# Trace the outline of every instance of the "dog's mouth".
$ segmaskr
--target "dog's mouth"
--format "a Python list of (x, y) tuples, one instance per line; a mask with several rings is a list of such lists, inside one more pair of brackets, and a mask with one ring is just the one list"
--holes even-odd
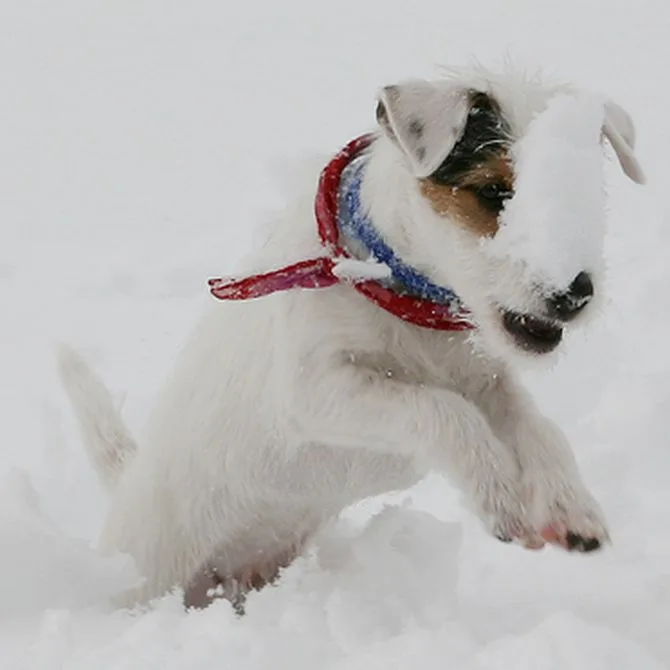
[(502, 314), (502, 321), (504, 329), (510, 334), (519, 348), (537, 354), (545, 354), (554, 350), (561, 341), (563, 333), (562, 326), (553, 321), (527, 314), (504, 310)]

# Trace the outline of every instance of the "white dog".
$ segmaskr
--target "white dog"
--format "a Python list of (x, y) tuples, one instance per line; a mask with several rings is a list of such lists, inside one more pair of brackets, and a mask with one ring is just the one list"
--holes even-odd
[(103, 385), (76, 354), (63, 348), (59, 366), (89, 453), (112, 502), (99, 545), (104, 552), (122, 551), (133, 557), (145, 582), (123, 600), (128, 604), (145, 602), (176, 586), (183, 587), (187, 604), (204, 605), (217, 583), (232, 600), (274, 579), (325, 522), (364, 497), (409, 487), (433, 470), (450, 476), (493, 536), (537, 549), (548, 541), (569, 550), (592, 551), (610, 540), (603, 515), (581, 479), (573, 454), (560, 429), (540, 414), (510, 368), (520, 359), (545, 359), (559, 347), (566, 322), (585, 320), (599, 284), (606, 137), (628, 177), (641, 183), (644, 178), (633, 153), (634, 129), (628, 114), (617, 105), (565, 86), (548, 85), (513, 72), (454, 71), (437, 82), (411, 81), (382, 89), (377, 107), (378, 132), (358, 139), (337, 155), (272, 230), (261, 250), (245, 265), (246, 279), (211, 282), (213, 294), (229, 302), (217, 303), (191, 338), (157, 407), (145, 447), (137, 449)]

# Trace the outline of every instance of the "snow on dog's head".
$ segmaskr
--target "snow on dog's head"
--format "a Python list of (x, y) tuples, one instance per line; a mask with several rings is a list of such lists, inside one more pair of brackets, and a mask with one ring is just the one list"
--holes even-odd
[[(538, 355), (553, 351), (561, 341), (565, 324), (583, 320), (599, 290), (606, 211), (604, 184), (604, 138), (609, 141), (625, 173), (635, 182), (643, 183), (642, 172), (634, 156), (634, 126), (628, 114), (615, 103), (565, 85), (544, 85), (540, 80), (509, 72), (498, 76), (481, 70), (459, 71), (440, 82), (411, 81), (382, 89), (376, 116), (382, 129), (378, 151), (396, 170), (395, 183), (385, 185), (386, 193), (393, 187), (395, 205), (401, 211), (392, 217), (374, 198), (384, 186), (384, 170), (371, 158), (371, 213), (394, 221), (387, 231), (402, 249), (398, 250), (436, 282), (452, 286), (472, 312), (481, 340), (492, 350), (502, 355), (511, 351)], [(403, 167), (406, 180), (398, 178), (398, 166)]]

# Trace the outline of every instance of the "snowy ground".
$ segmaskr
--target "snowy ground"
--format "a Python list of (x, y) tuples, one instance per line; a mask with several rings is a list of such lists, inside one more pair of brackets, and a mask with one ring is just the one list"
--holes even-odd
[[(658, 669), (670, 666), (670, 451), (666, 439), (670, 400), (669, 206), (667, 157), (670, 153), (665, 65), (670, 59), (670, 10), (664, 0), (603, 0), (440, 2), (271, 2), (120, 0), (110, 3), (5, 0), (0, 6), (0, 227), (0, 301), (4, 317), (0, 343), (0, 668), (12, 669), (225, 668), (489, 670)], [(462, 62), (472, 54), (493, 65), (507, 52), (526, 65), (542, 64), (558, 74), (606, 91), (631, 111), (639, 128), (639, 156), (651, 180), (645, 189), (633, 187), (612, 165), (610, 230), (607, 243), (610, 304), (588, 339), (573, 339), (559, 368), (527, 379), (546, 410), (561, 422), (572, 438), (585, 475), (608, 513), (615, 545), (599, 556), (568, 556), (550, 549), (537, 554), (493, 542), (462, 510), (452, 489), (435, 477), (406, 494), (361, 505), (318, 539), (311, 553), (288, 570), (280, 586), (251, 597), (247, 618), (235, 621), (225, 603), (187, 616), (175, 596), (163, 598), (149, 613), (114, 612), (105, 599), (134, 577), (124, 558), (101, 560), (91, 550), (106, 504), (87, 464), (53, 371), (53, 344), (62, 338), (82, 348), (115, 390), (126, 392), (124, 408), (131, 427), (140, 434), (154, 392), (179, 344), (208, 300), (205, 279), (231, 270), (237, 258), (251, 246), (267, 212), (285, 201), (275, 174), (284, 172), (285, 162), (314, 151), (330, 153), (372, 123), (376, 87), (404, 76), (431, 73), (434, 62)]]

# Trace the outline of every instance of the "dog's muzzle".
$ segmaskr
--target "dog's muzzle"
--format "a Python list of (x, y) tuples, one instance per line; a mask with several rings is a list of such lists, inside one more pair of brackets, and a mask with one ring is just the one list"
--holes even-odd
[(518, 347), (526, 351), (538, 354), (548, 353), (555, 349), (561, 341), (563, 333), (563, 327), (557, 322), (527, 314), (523, 314), (511, 311), (503, 311), (502, 316), (502, 322), (505, 329), (512, 337)]
[(594, 295), (594, 288), (590, 275), (585, 272), (580, 272), (570, 285), (567, 291), (556, 293), (546, 300), (547, 316), (540, 316), (521, 313), (509, 310), (502, 310), (502, 321), (504, 329), (511, 335), (517, 346), (524, 350), (537, 354), (544, 354), (553, 351), (562, 340), (564, 323), (570, 321), (583, 311)]

